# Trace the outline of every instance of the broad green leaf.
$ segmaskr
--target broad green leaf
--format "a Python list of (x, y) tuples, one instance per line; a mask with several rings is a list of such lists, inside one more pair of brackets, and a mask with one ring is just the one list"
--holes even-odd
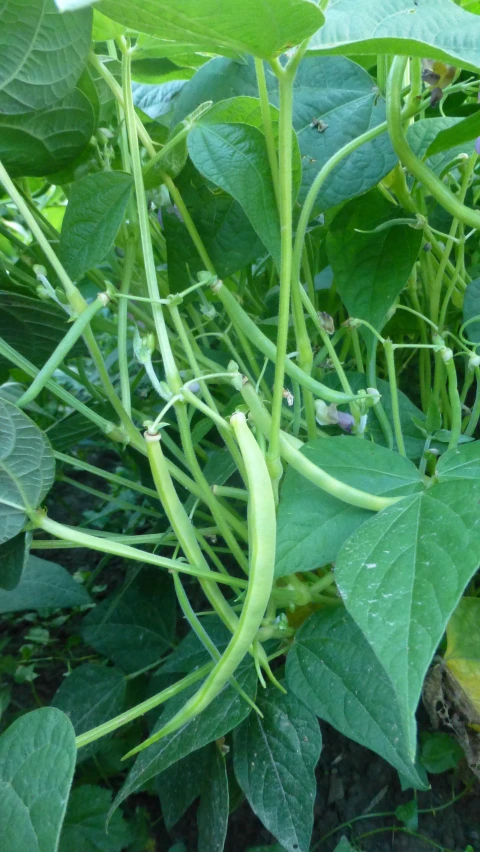
[(42, 708), (26, 714), (13, 723), (0, 738), (0, 796), (2, 804), (0, 811), (0, 833), (3, 848), (10, 852), (56, 852), (59, 836), (75, 766), (76, 751), (74, 730), (68, 718), (59, 710), (52, 708)]
[(0, 613), (57, 608), (68, 608), (80, 606), (91, 603), (91, 599), (84, 587), (74, 580), (67, 570), (58, 564), (30, 555), (27, 561), (19, 583), (13, 590), (8, 591), (0, 590)]
[[(224, 279), (265, 254), (265, 248), (253, 228), (239, 203), (225, 192), (212, 189), (189, 161), (182, 173), (178, 176), (177, 183), (183, 199), (219, 276)], [(171, 292), (178, 292), (185, 289), (190, 285), (190, 281), (204, 266), (184, 224), (175, 216), (166, 214), (163, 218), (167, 250), (169, 285)]]
[(413, 756), (415, 752), (415, 713), (425, 674), (452, 613), (457, 605), (462, 593), (478, 566), (480, 511), (479, 507), (480, 489), (476, 482), (452, 482), (439, 483), (420, 494), (405, 498), (369, 520), (351, 536), (338, 555), (335, 571), (336, 581), (348, 611), (364, 634), (393, 684), (407, 737), (409, 753)]
[(111, 791), (98, 786), (85, 784), (73, 789), (69, 801), (61, 834), (58, 852), (122, 852), (132, 840), (132, 831), (125, 822), (120, 812), (115, 813), (108, 825), (108, 831), (106, 825), (106, 820), (112, 797)]
[[(303, 571), (313, 570), (334, 561), (340, 548), (347, 538), (366, 520), (372, 516), (371, 512), (351, 506), (333, 497), (306, 480), (296, 471), (290, 468), (287, 473), (282, 487), (277, 522), (277, 544), (275, 573), (277, 577)], [(393, 496), (413, 493), (423, 488), (420, 474), (413, 463), (394, 452), (368, 441), (345, 437), (333, 437), (327, 440), (321, 439), (307, 443), (302, 449), (302, 453), (318, 466), (337, 479), (361, 490), (381, 496)]]
[[(315, 176), (332, 155), (345, 144), (385, 119), (385, 108), (383, 100), (379, 98), (370, 75), (357, 64), (345, 58), (333, 57), (308, 56), (301, 61), (294, 83), (293, 96), (293, 126), (297, 133), (302, 158), (303, 174), (299, 197), (302, 203)], [(397, 160), (386, 133), (361, 147), (337, 166), (326, 180), (317, 198), (317, 210), (326, 209), (367, 190), (378, 183), (394, 166)], [(204, 65), (185, 86), (177, 102), (172, 121), (173, 127), (204, 102), (211, 100), (215, 103), (234, 96), (259, 97), (254, 64), (251, 59), (244, 64), (218, 57)], [(266, 64), (265, 74), (270, 103), (278, 107), (279, 99), (277, 79)], [(328, 127), (322, 132), (311, 126), (314, 118), (320, 118)]]
[(67, 15), (61, 15), (56, 8), (53, 0), (9, 0), (0, 7), (0, 113), (13, 114), (43, 109), (64, 98), (74, 87), (86, 62), (90, 45), (92, 10), (83, 10)]
[[(294, 83), (293, 125), (297, 133), (302, 157), (303, 173), (299, 202), (303, 202), (318, 172), (333, 155), (346, 144), (368, 130), (385, 121), (385, 104), (375, 87), (372, 77), (357, 64), (343, 57), (306, 56), (301, 62)], [(342, 161), (332, 172), (323, 184), (316, 201), (316, 210), (325, 210), (372, 188), (392, 170), (398, 160), (386, 132), (376, 139), (362, 146)], [(320, 131), (312, 123), (314, 119), (321, 119), (324, 129)], [(273, 102), (278, 104), (278, 94), (276, 89), (269, 94)]]
[(317, 6), (307, 0), (266, 0), (260, 4), (255, 0), (231, 0), (226, 4), (219, 4), (214, 0), (103, 0), (97, 7), (104, 14), (132, 29), (163, 39), (193, 44), (199, 49), (219, 53), (249, 53), (260, 58), (269, 59), (300, 43), (322, 26), (324, 18)]
[(441, 456), (437, 464), (435, 474), (437, 478), (440, 482), (451, 480), (474, 480), (478, 481), (480, 477), (480, 441), (473, 442), (448, 451)]
[(13, 404), (0, 398), (0, 544), (19, 534), (27, 519), (26, 509), (36, 509), (53, 485), (55, 465), (52, 450), (45, 436), (30, 418)]
[(446, 733), (441, 732), (425, 733), (422, 740), (420, 760), (426, 771), (430, 774), (439, 774), (456, 768), (459, 762), (464, 757), (464, 753), (460, 745), (453, 737)]
[(171, 645), (175, 624), (175, 598), (171, 578), (155, 568), (144, 567), (131, 585), (121, 589), (119, 593), (112, 596), (101, 602), (83, 619), (81, 633), (85, 642), (110, 659), (127, 672), (132, 672), (159, 661), (161, 657)]
[(331, 0), (328, 6), (325, 26), (316, 33), (309, 43), (309, 50), (345, 54), (404, 54), (416, 56), (450, 60), (475, 72), (480, 64), (480, 19), (461, 9), (449, 0), (387, 0), (362, 0), (361, 5), (355, 0)]
[(471, 115), (439, 133), (427, 150), (427, 157), (431, 157), (436, 154), (453, 148), (476, 139), (480, 134), (480, 110)]
[[(464, 297), (463, 314), (463, 322), (470, 322), (465, 329), (465, 334), (472, 343), (480, 343), (480, 282), (480, 278), (476, 278), (467, 285)], [(476, 316), (479, 319), (471, 322)]]
[(466, 153), (471, 154), (474, 150), (475, 143), (473, 137), (445, 149), (440, 142), (439, 151), (435, 150), (436, 139), (443, 139), (442, 133), (448, 134), (450, 138), (454, 135), (461, 119), (447, 116), (420, 120), (409, 126), (407, 133), (407, 139), (413, 151), (420, 157), (425, 157), (428, 165), (437, 175), (443, 175), (451, 166), (459, 155)]
[[(46, 430), (46, 434), (49, 440), (56, 451), (66, 452), (83, 441), (99, 435), (100, 431), (98, 425), (86, 419), (84, 415), (78, 412), (72, 412), (52, 425)], [(100, 414), (104, 414), (108, 418), (110, 415), (108, 411), (104, 410), (104, 406), (92, 404), (89, 407)]]
[[(227, 684), (210, 705), (207, 712), (202, 713), (177, 731), (153, 744), (139, 754), (123, 786), (117, 796), (111, 808), (115, 809), (132, 793), (144, 785), (148, 780), (166, 769), (192, 752), (224, 736), (243, 721), (251, 710), (249, 706), (233, 687)], [(184, 704), (198, 689), (198, 684), (169, 701), (159, 720), (154, 727), (152, 733), (157, 732)], [(257, 682), (256, 673), (253, 665), (249, 663), (237, 670), (236, 679), (248, 696), (255, 700)]]
[(270, 688), (258, 698), (258, 705), (263, 714), (263, 719), (253, 712), (234, 732), (234, 769), (237, 780), (254, 812), (266, 827), (282, 844), (288, 852), (308, 852), (313, 824), (313, 809), (316, 792), (315, 767), (321, 754), (322, 740), (318, 722), (311, 710), (294, 695), (281, 693), (275, 688)]
[(211, 759), (205, 777), (204, 790), (197, 813), (198, 835), (198, 852), (223, 852), (227, 831), (229, 812), (229, 791), (225, 758), (218, 745), (214, 745), (210, 751)]
[(387, 313), (405, 285), (418, 255), (422, 239), (422, 232), (407, 225), (395, 225), (375, 233), (360, 233), (359, 230), (370, 231), (391, 220), (401, 218), (402, 210), (390, 204), (377, 189), (347, 204), (335, 217), (328, 232), (326, 242), (328, 257), (334, 273), (334, 279), (340, 296), (351, 317), (357, 317), (368, 321), (380, 332), (387, 319)]
[[(21, 294), (10, 292), (0, 291), (0, 337), (38, 367), (42, 367), (65, 336), (69, 330), (69, 315), (51, 300), (47, 302)], [(77, 342), (71, 351), (72, 356), (85, 355), (86, 349), (82, 342)]]
[(172, 112), (176, 102), (186, 82), (185, 80), (173, 80), (159, 85), (154, 85), (146, 83), (132, 83), (133, 97), (135, 105), (147, 115), (150, 119), (155, 120)]
[(342, 837), (340, 841), (335, 848), (334, 852), (357, 852), (353, 846), (349, 842), (346, 837)]
[(31, 534), (25, 533), (20, 533), (16, 536), (0, 545), (0, 589), (4, 589), (10, 591), (17, 587), (25, 568), (29, 553), (29, 549), (31, 538)]
[(480, 717), (480, 599), (473, 597), (463, 597), (451, 617), (447, 627), (447, 646), (444, 657), (445, 663), (450, 673), (472, 706), (477, 716)]
[(211, 758), (211, 745), (192, 752), (185, 757), (172, 764), (169, 768), (159, 774), (156, 779), (155, 783), (161, 803), (162, 815), (168, 831), (176, 824), (196, 798), (200, 796), (207, 776), (207, 771)]
[(125, 27), (113, 21), (94, 8), (93, 11), (93, 16), (92, 37), (93, 41), (102, 42), (121, 37), (125, 31)]
[(54, 173), (66, 167), (78, 157), (89, 143), (95, 127), (95, 119), (92, 107), (85, 95), (78, 89), (74, 89), (64, 99), (36, 112), (8, 115), (0, 115), (0, 158), (12, 176), (42, 176)]
[(409, 755), (409, 745), (404, 731), (401, 709), (392, 684), (358, 626), (343, 608), (323, 609), (313, 614), (298, 631), (287, 656), (286, 673), (288, 686), (303, 703), (344, 735), (377, 753), (391, 764), (417, 788), (426, 788), (425, 779), (419, 775)]
[(112, 245), (123, 218), (131, 194), (133, 183), (132, 176), (122, 172), (105, 172), (85, 176), (72, 185), (69, 201), (63, 222), (58, 256), (73, 279), (79, 279), (89, 269), (104, 260)]
[(280, 262), (280, 226), (264, 136), (257, 128), (246, 125), (219, 124), (211, 126), (197, 126), (190, 133), (188, 139), (188, 150), (195, 167), (209, 180), (227, 192), (240, 203), (256, 232), (277, 264)]
[[(124, 674), (117, 668), (86, 663), (74, 669), (62, 683), (52, 699), (52, 705), (63, 711), (70, 719), (78, 736), (116, 716), (122, 711), (125, 699), (126, 683)], [(93, 755), (100, 745), (101, 741), (96, 741), (81, 748), (78, 752), (78, 761), (83, 760)]]

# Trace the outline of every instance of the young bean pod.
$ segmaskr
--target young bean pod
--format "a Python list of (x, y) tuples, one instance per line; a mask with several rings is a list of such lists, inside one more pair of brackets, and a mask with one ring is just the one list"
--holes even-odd
[(248, 512), (249, 540), (249, 581), (244, 603), (237, 628), (222, 656), (199, 689), (177, 714), (159, 731), (125, 756), (129, 757), (180, 728), (197, 716), (214, 700), (229, 680), (250, 649), (262, 622), (271, 594), (274, 576), (276, 526), (275, 507), (272, 486), (265, 459), (248, 425), (244, 413), (236, 412), (230, 421), (242, 455), (246, 471), (249, 495)]

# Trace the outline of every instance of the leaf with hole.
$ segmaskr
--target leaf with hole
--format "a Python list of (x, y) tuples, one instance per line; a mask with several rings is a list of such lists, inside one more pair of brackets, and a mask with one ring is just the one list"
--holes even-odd
[(52, 449), (46, 437), (31, 419), (13, 404), (0, 398), (0, 543), (7, 541), (19, 533), (27, 520), (28, 512), (38, 507), (50, 489), (53, 483), (55, 466)]
[(321, 754), (322, 740), (318, 722), (311, 710), (293, 694), (282, 695), (276, 688), (270, 688), (258, 698), (258, 706), (264, 715), (262, 719), (254, 712), (234, 731), (234, 769), (236, 777), (254, 812), (266, 827), (281, 843), (288, 852), (308, 852), (313, 824), (313, 809), (316, 792), (315, 768)]
[(414, 765), (409, 753), (409, 745), (404, 728), (401, 710), (393, 685), (358, 626), (344, 608), (328, 608), (314, 613), (299, 630), (287, 655), (286, 676), (289, 689), (311, 710), (346, 736), (377, 753), (396, 768), (414, 787), (425, 789), (428, 785), (424, 776)]
[(0, 793), (2, 804), (0, 811), (0, 832), (3, 847), (11, 852), (48, 852), (56, 850), (74, 771), (76, 754), (74, 730), (68, 718), (59, 710), (52, 708), (42, 708), (23, 715), (13, 723), (0, 737)]

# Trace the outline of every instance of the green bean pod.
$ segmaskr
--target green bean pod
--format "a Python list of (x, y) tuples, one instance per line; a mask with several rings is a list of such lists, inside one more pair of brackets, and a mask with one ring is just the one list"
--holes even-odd
[(249, 582), (238, 626), (222, 656), (197, 692), (189, 699), (181, 710), (158, 732), (124, 756), (129, 757), (180, 728), (197, 716), (214, 700), (229, 680), (250, 649), (260, 627), (270, 598), (274, 578), (276, 523), (274, 497), (270, 478), (264, 457), (248, 425), (244, 413), (236, 412), (230, 421), (242, 455), (246, 470), (249, 495), (248, 512), (249, 540)]

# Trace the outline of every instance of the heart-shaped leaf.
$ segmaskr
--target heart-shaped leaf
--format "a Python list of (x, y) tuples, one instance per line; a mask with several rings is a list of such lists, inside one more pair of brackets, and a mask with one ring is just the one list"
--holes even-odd
[(337, 583), (347, 609), (365, 636), (393, 684), (407, 738), (408, 751), (413, 760), (416, 748), (415, 713), (425, 674), (452, 613), (457, 605), (463, 591), (478, 567), (480, 538), (480, 487), (477, 482), (450, 481), (437, 484), (421, 494), (405, 498), (384, 510), (367, 522), (351, 536), (338, 555), (335, 572)]
[(0, 398), (0, 543), (5, 542), (20, 532), (27, 518), (26, 509), (36, 509), (53, 485), (55, 464), (52, 450), (45, 436), (30, 418), (13, 404)]
[(55, 708), (43, 708), (26, 714), (13, 723), (0, 738), (0, 796), (2, 804), (0, 811), (0, 832), (3, 848), (12, 852), (56, 852), (75, 766), (76, 751), (74, 730), (67, 716)]

